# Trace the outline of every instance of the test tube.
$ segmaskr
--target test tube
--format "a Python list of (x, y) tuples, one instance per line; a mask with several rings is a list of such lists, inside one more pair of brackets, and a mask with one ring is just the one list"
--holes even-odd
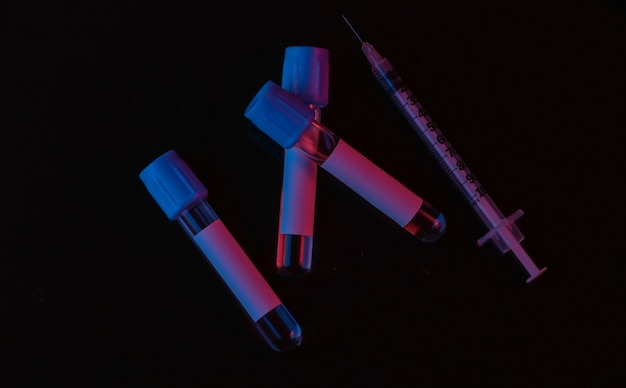
[[(285, 150), (279, 221), (278, 245), (276, 263), (278, 272), (285, 277), (299, 278), (311, 271), (317, 172), (317, 164), (296, 146)], [(315, 121), (321, 121), (321, 109), (328, 104), (329, 69), (328, 60), (328, 49), (308, 46), (289, 46), (285, 51), (282, 73), (282, 87), (292, 93), (313, 110)]]
[(150, 164), (140, 173), (140, 177), (149, 192), (170, 220), (177, 221), (210, 263), (250, 318), (258, 331), (271, 348), (276, 351), (286, 351), (301, 345), (301, 328), (256, 268), (206, 200), (207, 190), (189, 167), (174, 151), (170, 150), (159, 157)]
[(446, 224), (444, 215), (427, 202), (407, 188), (357, 151), (323, 125), (314, 120), (314, 112), (294, 95), (271, 81), (267, 81), (252, 99), (244, 114), (252, 123), (284, 148), (296, 147), (304, 152), (307, 156), (358, 194), (422, 242), (433, 242), (440, 238), (445, 231)]

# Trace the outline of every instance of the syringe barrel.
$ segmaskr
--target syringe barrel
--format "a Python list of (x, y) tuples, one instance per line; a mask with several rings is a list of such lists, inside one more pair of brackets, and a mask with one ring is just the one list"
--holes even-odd
[(185, 231), (215, 270), (237, 300), (271, 348), (277, 351), (287, 351), (301, 344), (301, 328), (253, 264), (205, 199), (207, 190), (184, 161), (173, 151), (168, 151), (155, 160), (140, 173), (141, 179), (152, 196), (171, 220), (177, 220)]
[(479, 245), (491, 240), (501, 253), (512, 252), (530, 275), (527, 281), (531, 281), (544, 272), (545, 268), (539, 270), (519, 244), (525, 238), (514, 222), (523, 213), (519, 211), (506, 219), (482, 186), (425, 110), (420, 104), (388, 60), (380, 56), (369, 43), (364, 43), (362, 49), (372, 67), (372, 71), (376, 79), (395, 104), (410, 125), (435, 159), (451, 179), (464, 198), (472, 207), (481, 220), (489, 230), (486, 235), (478, 240)]
[[(505, 216), (501, 212), (453, 147), (449, 144), (435, 123), (417, 101), (412, 92), (407, 86), (388, 60), (379, 56), (376, 61), (370, 61), (376, 79), (389, 96), (430, 151), (449, 177), (453, 178), (453, 182), (465, 199), (469, 202), (473, 209), (490, 231), (487, 235), (502, 254), (509, 251), (512, 245), (522, 241), (523, 237), (521, 232), (513, 222), (508, 222)], [(500, 228), (508, 229), (506, 233), (499, 233)]]
[(426, 202), (342, 140), (327, 128), (313, 119), (305, 105), (289, 92), (268, 81), (255, 96), (246, 111), (245, 116), (264, 132), (284, 147), (288, 148), (294, 145), (366, 200), (419, 239), (428, 242), (435, 241), (444, 233), (446, 224), (443, 215)]

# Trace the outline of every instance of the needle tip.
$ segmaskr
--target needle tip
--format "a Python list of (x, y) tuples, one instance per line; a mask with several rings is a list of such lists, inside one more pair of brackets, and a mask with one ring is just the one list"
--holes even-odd
[(341, 16), (357, 38), (362, 44), (363, 42), (363, 41), (351, 24), (343, 14)]

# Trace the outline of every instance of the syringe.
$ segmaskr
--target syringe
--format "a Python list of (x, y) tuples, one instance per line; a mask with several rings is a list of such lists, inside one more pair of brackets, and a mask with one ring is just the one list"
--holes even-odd
[(394, 103), (440, 165), (489, 230), (484, 236), (476, 241), (480, 247), (491, 239), (503, 255), (510, 250), (530, 276), (525, 281), (529, 283), (542, 274), (547, 268), (538, 268), (520, 244), (524, 237), (514, 222), (523, 215), (523, 210), (518, 210), (508, 217), (504, 216), (453, 147), (424, 109), (387, 59), (382, 57), (369, 42), (364, 42), (343, 14), (343, 19), (362, 44), (361, 49), (372, 67), (371, 69), (376, 79)]

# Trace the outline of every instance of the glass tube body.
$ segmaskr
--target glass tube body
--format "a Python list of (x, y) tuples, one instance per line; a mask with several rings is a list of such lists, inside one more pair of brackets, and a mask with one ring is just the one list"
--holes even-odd
[(272, 349), (278, 351), (286, 351), (301, 345), (301, 328), (255, 267), (207, 202), (202, 200), (182, 213), (178, 219), (179, 223), (213, 267), (249, 316), (257, 330)]
[[(284, 168), (279, 220), (279, 227), (276, 263), (278, 272), (284, 277), (299, 278), (310, 272), (312, 264), (313, 236), (317, 172), (318, 164), (296, 146), (285, 150)], [(321, 118), (321, 107), (317, 107), (312, 104), (308, 106), (315, 111), (315, 120), (319, 122)]]
[(313, 119), (310, 126), (303, 133), (294, 147), (304, 152), (308, 157), (337, 178), (421, 241), (426, 242), (433, 242), (440, 238), (445, 231), (446, 226), (445, 217), (437, 209), (409, 190), (343, 141), (326, 127)]

